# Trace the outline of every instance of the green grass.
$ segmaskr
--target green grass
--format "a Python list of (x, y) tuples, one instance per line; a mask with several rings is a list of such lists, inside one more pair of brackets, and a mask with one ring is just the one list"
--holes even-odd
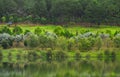
[[(75, 33), (76, 31), (80, 32), (83, 31), (88, 30), (92, 32), (98, 32), (96, 31), (102, 32), (106, 32), (106, 30), (110, 30), (112, 33), (112, 34), (116, 31), (120, 31), (120, 28), (117, 26), (109, 26), (101, 25), (101, 27), (97, 28), (93, 27), (89, 27), (75, 26), (71, 26), (67, 28), (65, 29), (67, 29), (71, 32)], [(19, 26), (24, 30), (22, 31), (29, 30), (32, 32), (34, 32), (35, 28), (39, 27), (44, 30), (48, 31), (53, 32), (54, 29), (58, 26), (60, 25), (32, 25), (32, 26), (28, 24), (23, 24), (19, 25), (20, 24), (16, 25)], [(13, 26), (9, 28), (11, 29), (12, 30), (14, 26)], [(6, 26), (4, 25), (0, 25), (0, 27)]]

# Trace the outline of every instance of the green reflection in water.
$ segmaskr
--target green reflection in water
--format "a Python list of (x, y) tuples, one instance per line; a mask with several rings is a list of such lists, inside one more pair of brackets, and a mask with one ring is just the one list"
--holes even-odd
[(0, 77), (120, 77), (120, 66), (119, 62), (120, 62), (119, 60), (67, 60), (63, 59), (65, 60), (59, 60), (55, 61), (51, 60), (47, 61), (33, 62), (22, 63), (18, 62), (19, 63), (7, 63), (9, 62), (0, 63)]

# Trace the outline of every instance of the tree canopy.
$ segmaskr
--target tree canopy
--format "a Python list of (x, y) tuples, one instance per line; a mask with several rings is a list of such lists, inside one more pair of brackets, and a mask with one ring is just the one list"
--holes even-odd
[(3, 21), (2, 18), (4, 17), (6, 18), (5, 22), (7, 22), (11, 20), (12, 17), (14, 22), (21, 22), (28, 21), (36, 23), (41, 23), (45, 24), (47, 23), (58, 24), (72, 22), (79, 23), (83, 22), (88, 23), (93, 23), (98, 24), (102, 23), (106, 24), (111, 23), (115, 24), (120, 25), (120, 0), (0, 0), (0, 14), (1, 22)]

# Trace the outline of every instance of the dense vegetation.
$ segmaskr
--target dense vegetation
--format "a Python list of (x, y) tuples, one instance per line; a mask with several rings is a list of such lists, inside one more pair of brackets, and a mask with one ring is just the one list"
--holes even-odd
[(48, 31), (43, 29), (39, 27), (36, 27), (32, 33), (30, 30), (27, 30), (23, 31), (23, 29), (21, 27), (17, 26), (13, 27), (13, 29), (11, 29), (8, 27), (4, 26), (0, 31), (0, 45), (4, 48), (16, 47), (20, 47), (37, 48), (38, 46), (38, 49), (46, 49), (50, 48), (52, 50), (57, 50), (72, 51), (76, 51), (78, 50), (83, 52), (85, 51), (89, 51), (94, 49), (95, 50), (93, 51), (102, 49), (103, 50), (109, 48), (116, 48), (116, 49), (120, 47), (120, 31), (116, 30), (117, 31), (113, 32), (111, 30), (101, 31), (92, 32), (86, 29), (87, 30), (82, 30), (78, 32), (79, 31), (71, 32), (67, 29), (67, 28), (59, 26), (56, 27), (52, 30), (54, 31)]
[(25, 25), (20, 27), (18, 26), (13, 26), (9, 27), (1, 25), (0, 34), (0, 61), (6, 62), (11, 61), (15, 62), (15, 61), (19, 60), (23, 61), (26, 59), (30, 61), (32, 61), (36, 60), (40, 58), (45, 59), (63, 59), (67, 57), (75, 57), (75, 59), (84, 58), (88, 59), (93, 58), (97, 59), (101, 58), (110, 59), (110, 60), (115, 58), (116, 56), (119, 57), (120, 41), (120, 29), (116, 29), (119, 27), (98, 28), (94, 28), (76, 27), (70, 27), (52, 26), (35, 26), (29, 27), (31, 26), (25, 26)]
[(29, 22), (45, 24), (58, 24), (71, 23), (69, 24), (78, 23), (86, 23), (83, 25), (91, 25), (87, 23), (93, 23), (98, 25), (101, 24), (107, 24), (116, 25), (120, 25), (120, 1), (118, 0), (0, 0), (0, 21), (2, 22), (6, 22), (10, 21), (13, 22)]

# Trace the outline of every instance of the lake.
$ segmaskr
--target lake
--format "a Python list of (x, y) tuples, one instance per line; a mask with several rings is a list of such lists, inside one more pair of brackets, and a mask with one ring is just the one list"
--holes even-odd
[(28, 62), (29, 61), (23, 62), (19, 62), (19, 61), (15, 63), (5, 62), (1, 62), (0, 65), (0, 77), (120, 77), (120, 63), (119, 65), (120, 61), (118, 60), (96, 60), (92, 59), (94, 60), (81, 59), (77, 60), (73, 59), (64, 59), (62, 60), (41, 60), (33, 62), (32, 61)]

